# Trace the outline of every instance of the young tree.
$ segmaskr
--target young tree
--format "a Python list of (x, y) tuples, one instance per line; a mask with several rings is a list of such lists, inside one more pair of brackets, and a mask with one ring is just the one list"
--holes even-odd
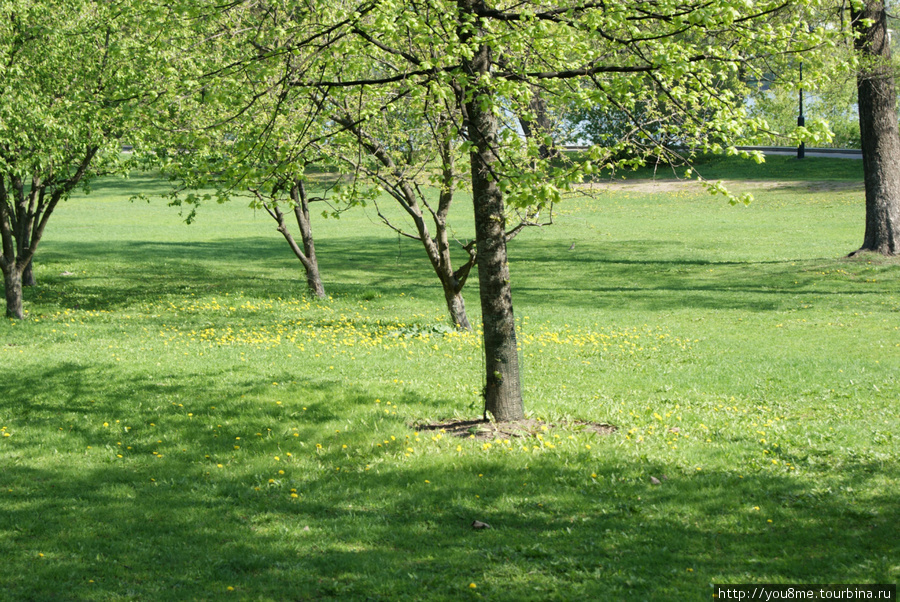
[[(562, 106), (599, 104), (637, 116), (637, 107), (662, 97), (672, 109), (657, 126), (690, 147), (721, 149), (748, 127), (736, 99), (715, 85), (724, 70), (735, 70), (753, 56), (788, 51), (791, 39), (821, 36), (822, 32), (796, 34), (791, 25), (771, 21), (774, 14), (791, 9), (791, 2), (760, 2), (753, 4), (728, 0), (693, 2), (658, 0), (650, 3), (534, 2), (490, 5), (481, 0), (431, 1), (421, 2), (384, 2), (349, 27), (346, 55), (375, 57), (387, 67), (382, 77), (345, 77), (340, 69), (325, 81), (296, 83), (308, 86), (381, 86), (401, 81), (436, 100), (452, 99), (460, 115), (458, 129), (468, 147), (473, 194), (485, 357), (485, 411), (498, 420), (515, 420), (524, 417), (505, 230), (506, 203), (519, 204), (552, 200), (573, 181), (599, 164), (611, 164), (623, 141), (609, 149), (593, 148), (591, 161), (582, 165), (557, 168), (543, 158), (537, 145), (527, 144), (527, 158), (522, 158), (523, 139), (503, 122), (509, 113), (528, 112), (536, 89)], [(648, 149), (657, 153), (662, 145), (647, 144)], [(429, 53), (418, 51), (427, 44)]]
[[(305, 270), (308, 293), (320, 298), (325, 296), (312, 229), (310, 204), (327, 198), (312, 191), (307, 171), (327, 158), (313, 147), (316, 141), (328, 136), (327, 126), (316, 105), (286, 85), (285, 74), (305, 70), (308, 60), (304, 53), (273, 53), (272, 49), (282, 46), (285, 33), (280, 27), (282, 16), (262, 3), (236, 3), (226, 6), (209, 6), (200, 10), (191, 24), (194, 40), (175, 68), (182, 83), (166, 98), (165, 110), (156, 115), (157, 130), (150, 162), (172, 180), (176, 187), (169, 193), (170, 205), (189, 208), (186, 220), (192, 223), (202, 202), (213, 200), (221, 203), (236, 198), (248, 199), (252, 208), (265, 210)], [(286, 219), (291, 212), (297, 222), (299, 241), (295, 238)], [(259, 54), (267, 55), (267, 60), (255, 60)]]
[[(396, 201), (405, 217), (412, 222), (412, 232), (381, 210), (376, 195), (372, 195), (378, 215), (386, 225), (401, 235), (420, 242), (441, 284), (451, 324), (466, 331), (472, 328), (466, 312), (462, 290), (477, 259), (474, 240), (458, 244), (466, 254), (465, 260), (455, 270), (452, 255), (450, 211), (458, 191), (466, 189), (466, 163), (461, 152), (461, 140), (456, 130), (455, 110), (453, 106), (432, 108), (413, 99), (401, 104), (387, 102), (381, 111), (362, 121), (355, 119), (353, 108), (345, 101), (340, 104), (332, 98), (329, 103), (334, 110), (330, 118), (352, 136), (352, 142), (367, 153), (361, 156), (346, 145), (335, 144), (333, 138), (322, 150), (347, 164), (356, 181), (367, 181)], [(540, 209), (527, 207), (515, 213), (517, 223), (504, 234), (507, 242), (528, 226), (540, 226), (551, 222), (540, 222)], [(429, 188), (437, 188), (437, 200), (429, 199)]]
[[(287, 16), (278, 31), (295, 32), (276, 47), (261, 47), (255, 61), (279, 60), (282, 55), (299, 53), (310, 58), (307, 67), (285, 76), (289, 86), (331, 97), (355, 99), (347, 105), (355, 108), (341, 127), (345, 131), (368, 120), (389, 102), (414, 102), (414, 106), (446, 107), (445, 116), (468, 157), (475, 221), (477, 263), (484, 335), (485, 379), (485, 412), (500, 421), (524, 417), (507, 249), (507, 207), (546, 206), (599, 166), (617, 166), (617, 154), (628, 145), (624, 140), (607, 148), (594, 147), (587, 162), (569, 165), (550, 151), (546, 135), (525, 139), (516, 123), (542, 125), (543, 104), (581, 107), (597, 105), (635, 116), (661, 98), (668, 110), (652, 126), (689, 149), (721, 150), (754, 126), (735, 96), (717, 85), (725, 72), (734, 72), (753, 58), (795, 50), (807, 39), (818, 40), (825, 35), (822, 29), (811, 32), (775, 15), (818, 4), (819, 0), (758, 0), (657, 0), (611, 4), (592, 2), (486, 2), (482, 0), (392, 0), (327, 3), (253, 0), (253, 8)], [(668, 152), (651, 133), (641, 153)], [(379, 91), (394, 89), (387, 100)], [(652, 132), (638, 118), (636, 126)]]
[[(303, 152), (294, 152), (292, 135), (277, 124), (257, 124), (234, 120), (228, 123), (241, 133), (234, 135), (218, 128), (204, 129), (201, 134), (193, 128), (160, 142), (151, 162), (175, 183), (175, 188), (168, 195), (170, 205), (189, 208), (185, 221), (193, 222), (201, 205), (211, 200), (221, 203), (237, 198), (247, 199), (251, 208), (264, 210), (275, 222), (275, 228), (304, 268), (308, 294), (324, 299), (326, 293), (319, 266), (312, 226), (311, 203), (328, 200), (324, 194), (309, 193), (307, 170), (322, 158)], [(288, 222), (288, 214), (293, 214), (300, 235), (297, 241)], [(332, 213), (337, 214), (341, 211), (331, 204)], [(161, 144), (174, 144), (174, 148), (164, 148)], [(274, 130), (281, 136), (270, 137)]]
[(887, 255), (900, 255), (900, 133), (898, 127), (896, 90), (894, 82), (885, 3), (879, 0), (866, 0), (851, 10), (852, 27), (857, 35), (855, 46), (860, 63), (857, 79), (860, 133), (864, 173), (866, 205), (866, 223), (863, 245), (855, 253), (869, 251)]
[[(95, 177), (124, 170), (127, 162), (120, 157), (121, 141), (138, 142), (145, 125), (143, 110), (155, 101), (165, 84), (162, 68), (169, 58), (164, 38), (176, 29), (172, 27), (174, 7), (133, 0), (106, 2), (82, 0), (44, 2), (22, 0), (4, 3), (0, 20), (0, 69), (3, 75), (3, 90), (0, 94), (0, 237), (3, 243), (0, 264), (4, 278), (7, 317), (23, 319), (22, 286), (51, 216), (78, 186), (85, 186)], [(148, 78), (147, 74), (160, 72), (159, 78)]]
[[(359, 122), (351, 114), (347, 105), (336, 107), (332, 119), (354, 137), (354, 142), (367, 153), (363, 158), (348, 148), (324, 149), (344, 162), (358, 179), (363, 177), (372, 183), (377, 191), (382, 190), (396, 202), (413, 224), (413, 234), (388, 217), (378, 206), (377, 196), (372, 195), (378, 215), (385, 224), (400, 235), (420, 242), (441, 284), (451, 323), (457, 328), (471, 330), (462, 291), (477, 257), (472, 244), (462, 245), (468, 257), (458, 269), (454, 269), (451, 244), (449, 215), (456, 191), (460, 184), (457, 169), (457, 144), (446, 127), (447, 123), (438, 115), (434, 121), (414, 120), (423, 139), (414, 141), (407, 130), (402, 131), (406, 138), (401, 144), (391, 145), (396, 139), (391, 130), (390, 106), (381, 117)], [(430, 201), (421, 184), (436, 184), (438, 189), (437, 203)], [(427, 219), (430, 214), (434, 231), (432, 235)], [(388, 125), (387, 131), (376, 125)], [(387, 134), (386, 139), (378, 134)]]
[[(170, 114), (161, 115), (160, 149), (154, 156), (161, 168), (179, 183), (171, 204), (190, 207), (189, 222), (202, 201), (250, 195), (254, 207), (266, 209), (307, 271), (308, 286), (317, 295), (323, 294), (311, 233), (305, 167), (315, 161), (340, 170), (332, 199), (339, 199), (342, 207), (373, 200), (381, 220), (400, 235), (420, 242), (442, 287), (451, 323), (458, 328), (472, 329), (461, 292), (477, 259), (474, 241), (458, 245), (465, 254), (461, 265), (455, 267), (450, 211), (458, 191), (465, 188), (465, 166), (454, 105), (434, 103), (428, 95), (414, 94), (401, 82), (359, 95), (349, 86), (328, 90), (290, 85), (293, 80), (319, 77), (318, 68), (332, 73), (336, 68), (362, 76), (383, 69), (376, 57), (361, 57), (349, 64), (316, 64), (317, 54), (332, 43), (327, 11), (303, 12), (300, 7), (280, 2), (237, 3), (196, 23), (198, 43), (192, 53), (194, 62), (186, 66), (186, 86), (172, 101)], [(539, 212), (529, 208), (517, 211), (518, 221), (506, 234), (509, 240), (528, 225), (538, 225)], [(383, 191), (401, 207), (406, 224), (382, 212), (376, 196)], [(295, 242), (285, 222), (284, 206), (293, 209), (301, 232), (303, 247)], [(205, 76), (193, 77), (200, 63)], [(193, 191), (206, 188), (216, 192), (198, 193)], [(438, 199), (429, 198), (436, 187)]]

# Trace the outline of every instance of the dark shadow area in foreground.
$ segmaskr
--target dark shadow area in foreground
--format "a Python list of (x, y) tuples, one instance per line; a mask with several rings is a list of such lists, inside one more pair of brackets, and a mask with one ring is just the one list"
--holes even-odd
[[(657, 486), (632, 477), (666, 468), (599, 460), (595, 478), (537, 456), (526, 475), (491, 457), (469, 465), (450, 464), (439, 470), (407, 469), (389, 462), (376, 471), (337, 472), (326, 462), (320, 469), (272, 486), (237, 463), (221, 474), (194, 463), (164, 459), (152, 466), (114, 463), (82, 474), (17, 465), (5, 469), (7, 511), (0, 518), (0, 528), (12, 559), (0, 571), (11, 599), (94, 599), (110, 597), (218, 597), (230, 586), (256, 600), (291, 592), (293, 599), (444, 599), (460, 597), (472, 581), (483, 595), (493, 600), (600, 599), (606, 600), (677, 599), (689, 590), (698, 599), (708, 596), (708, 584), (724, 577), (750, 582), (892, 582), (896, 577), (898, 507), (887, 495), (869, 500), (878, 513), (855, 513), (841, 495), (811, 491), (787, 475), (678, 474)], [(870, 478), (898, 479), (897, 466), (889, 465), (835, 476), (833, 487), (865, 493)], [(491, 530), (472, 531), (474, 518), (492, 524)], [(673, 517), (658, 510), (673, 505), (683, 510)], [(288, 484), (300, 491), (297, 499), (289, 497)], [(479, 469), (489, 478), (475, 478)]]

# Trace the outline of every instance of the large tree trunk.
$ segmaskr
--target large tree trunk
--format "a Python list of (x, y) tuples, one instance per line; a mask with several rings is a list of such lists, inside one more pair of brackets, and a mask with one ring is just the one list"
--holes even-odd
[(24, 319), (23, 304), (23, 294), (21, 273), (14, 264), (13, 266), (3, 270), (6, 302), (6, 318)]
[[(484, 336), (484, 358), (486, 371), (485, 398), (485, 414), (489, 413), (498, 421), (518, 420), (524, 418), (524, 406), (521, 390), (516, 337), (507, 255), (503, 196), (498, 186), (493, 168), (496, 162), (495, 150), (499, 144), (496, 118), (490, 106), (482, 106), (482, 96), (492, 92), (479, 86), (465, 103), (469, 140), (474, 144), (470, 152), (476, 237), (477, 260)], [(483, 44), (465, 65), (472, 79), (489, 73), (491, 66), (491, 48)], [(462, 0), (461, 4), (471, 12), (471, 6), (465, 6), (473, 0)]]
[[(851, 11), (854, 30), (861, 35), (855, 43), (861, 64), (857, 78), (860, 131), (863, 160), (866, 203), (866, 224), (863, 244), (859, 251), (871, 251), (887, 255), (897, 255), (900, 251), (900, 136), (896, 106), (896, 94), (890, 61), (890, 52), (886, 13), (884, 3), (877, 0), (867, 0), (862, 11)], [(862, 20), (872, 20), (871, 26), (866, 26)]]

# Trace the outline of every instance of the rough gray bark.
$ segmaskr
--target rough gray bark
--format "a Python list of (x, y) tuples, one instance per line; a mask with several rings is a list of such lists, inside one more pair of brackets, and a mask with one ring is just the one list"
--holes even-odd
[[(866, 224), (863, 244), (859, 250), (851, 254), (867, 251), (896, 256), (900, 251), (900, 134), (896, 109), (896, 93), (890, 61), (891, 56), (887, 24), (887, 16), (884, 3), (877, 0), (867, 0), (861, 11), (850, 11), (854, 29), (859, 35), (855, 43), (861, 66), (857, 78), (859, 117), (864, 174), (866, 203)], [(863, 20), (872, 20), (871, 25), (866, 25)]]
[(311, 293), (320, 299), (326, 296), (319, 269), (312, 232), (309, 208), (309, 201), (304, 184), (301, 180), (297, 180), (291, 192), (294, 203), (294, 214), (300, 230), (306, 261), (304, 265), (306, 269), (308, 287)]
[[(24, 181), (21, 177), (11, 175), (10, 180), (14, 204), (15, 224), (14, 230), (17, 250), (17, 257), (22, 258), (29, 256), (34, 237), (34, 229), (37, 221), (40, 217), (45, 199), (45, 191), (42, 178), (36, 175), (31, 180), (30, 192), (26, 192)], [(33, 257), (25, 265), (22, 272), (21, 285), (27, 287), (36, 285), (33, 268)]]
[(36, 286), (36, 280), (34, 276), (33, 263), (33, 258), (25, 267), (22, 276), (22, 286), (29, 287)]
[[(521, 391), (517, 346), (506, 244), (504, 201), (493, 170), (497, 158), (494, 151), (498, 144), (498, 125), (490, 103), (483, 103), (484, 98), (490, 91), (477, 85), (467, 96), (464, 104), (468, 137), (473, 146), (470, 152), (481, 308), (484, 335), (485, 385), (485, 414), (490, 413), (498, 422), (524, 419), (524, 404)], [(464, 68), (473, 81), (490, 74), (493, 55), (490, 46), (481, 44), (472, 58), (464, 61)], [(474, 15), (474, 0), (459, 0), (459, 5), (463, 12)], [(470, 40), (475, 33), (466, 29), (461, 36), (464, 41)]]
[(13, 194), (9, 194), (10, 189), (6, 186), (6, 178), (0, 174), (0, 242), (2, 242), (2, 254), (0, 254), (0, 268), (3, 272), (6, 307), (6, 318), (24, 319), (22, 280), (22, 274), (26, 265), (31, 261), (31, 257), (23, 258), (18, 254), (18, 237), (20, 221), (16, 219), (16, 206), (15, 182), (11, 182)]
[(10, 269), (3, 268), (6, 304), (6, 318), (24, 319), (23, 302), (23, 297), (21, 273), (14, 266)]

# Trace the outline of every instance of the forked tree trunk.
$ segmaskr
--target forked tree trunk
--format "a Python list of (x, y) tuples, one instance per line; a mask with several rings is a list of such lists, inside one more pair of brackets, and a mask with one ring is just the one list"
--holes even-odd
[(21, 273), (15, 265), (3, 270), (6, 304), (6, 318), (24, 319), (23, 304), (23, 294)]
[[(497, 184), (493, 167), (496, 162), (495, 150), (499, 145), (497, 120), (490, 106), (482, 106), (482, 96), (491, 92), (479, 86), (465, 103), (468, 120), (468, 136), (473, 145), (470, 153), (475, 221), (477, 260), (484, 336), (484, 354), (486, 373), (484, 396), (485, 400), (485, 414), (490, 413), (498, 421), (518, 420), (524, 418), (524, 406), (521, 389), (516, 337), (507, 254), (503, 196)], [(472, 79), (489, 74), (491, 66), (491, 47), (481, 45), (472, 58), (464, 63)], [(461, 7), (467, 12), (473, 12), (472, 0), (460, 0)]]
[(30, 195), (26, 200), (21, 176), (17, 174), (0, 174), (0, 241), (2, 245), (2, 256), (0, 262), (4, 276), (4, 283), (8, 317), (20, 319), (24, 318), (22, 294), (23, 279), (30, 285), (34, 284), (32, 265), (34, 254), (41, 240), (48, 221), (60, 201), (65, 198), (83, 180), (98, 150), (99, 146), (87, 146), (73, 173), (64, 179), (46, 179), (39, 175), (33, 175)]
[[(887, 24), (887, 16), (884, 3), (877, 0), (867, 0), (862, 11), (851, 11), (854, 30), (860, 34), (855, 43), (861, 64), (857, 78), (860, 131), (864, 173), (866, 205), (866, 224), (863, 244), (858, 251), (871, 251), (886, 255), (897, 255), (900, 251), (900, 137), (896, 107), (896, 93), (890, 60), (891, 56)], [(872, 20), (871, 26), (866, 26), (863, 20)]]

